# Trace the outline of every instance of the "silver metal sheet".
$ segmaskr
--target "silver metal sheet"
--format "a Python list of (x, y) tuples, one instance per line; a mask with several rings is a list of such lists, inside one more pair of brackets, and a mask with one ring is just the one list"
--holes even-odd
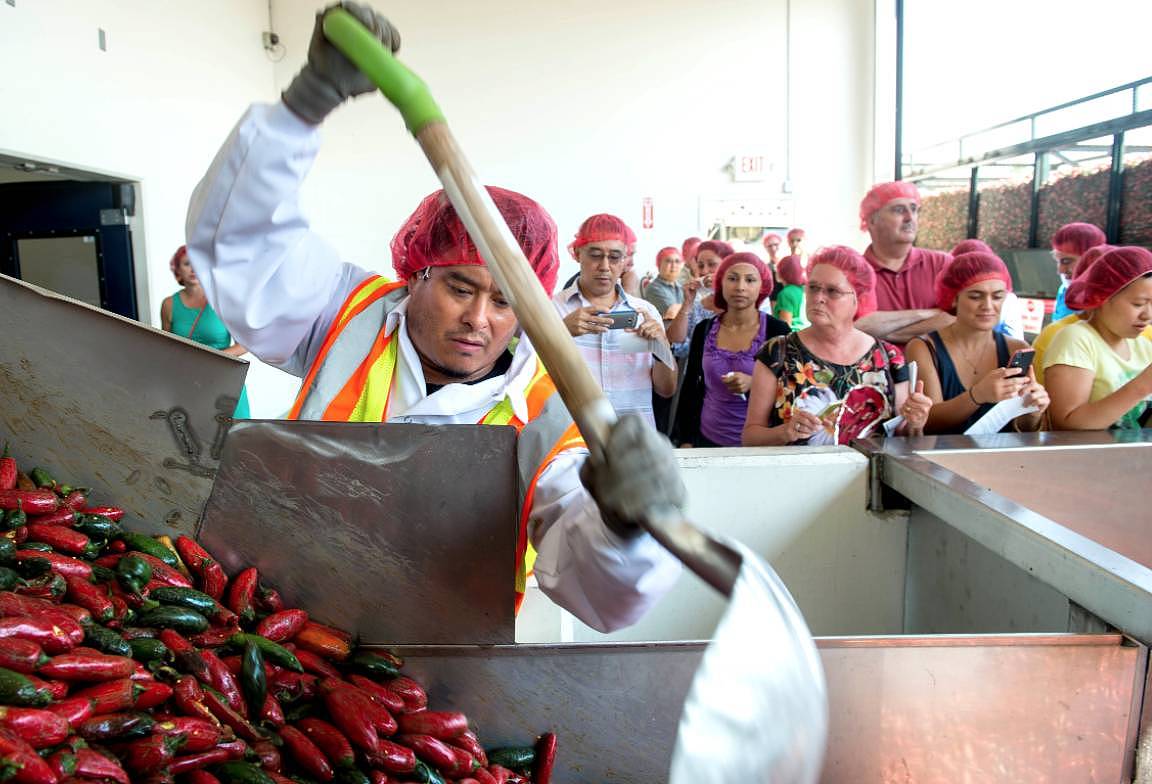
[[(1092, 489), (1085, 502), (1108, 494), (1112, 485), (1121, 482), (1146, 483), (1131, 471), (1132, 461), (1145, 453), (1152, 433), (1145, 431), (1133, 433), (1079, 433), (1003, 434), (975, 439), (956, 436), (914, 439), (891, 439), (875, 453), (884, 483), (988, 549), (1043, 581), (1097, 616), (1143, 642), (1152, 642), (1152, 569), (1095, 540), (940, 464), (962, 450), (978, 449), (973, 460), (1002, 461), (1041, 466), (1055, 454), (1071, 450), (1089, 455), (1088, 460), (1112, 466), (1108, 481)], [(1073, 479), (1052, 472), (1037, 480), (1053, 487)], [(1147, 513), (1138, 506), (1129, 512), (1138, 515)]]
[(356, 632), (367, 643), (490, 644), (514, 642), (514, 567), (517, 526), (517, 481), (513, 427), (275, 421), (242, 421), (233, 427), (225, 444), (219, 474), (204, 516), (199, 538), (231, 573), (252, 564), (295, 606), (304, 606), (318, 619)]
[(223, 439), (247, 370), (247, 363), (175, 336), (5, 276), (0, 276), (0, 409), (0, 438), (10, 441), (12, 452), (22, 466), (43, 466), (67, 484), (90, 487), (96, 503), (111, 503), (125, 508), (127, 526), (143, 532), (192, 532), (209, 495)]
[(902, 631), (906, 634), (975, 634), (1086, 631), (1081, 628), (1070, 628), (1070, 601), (1065, 595), (973, 540), (922, 507), (914, 506), (910, 514), (907, 529), (907, 567), (904, 596), (904, 622)]
[(1090, 448), (1076, 448), (930, 453), (927, 458), (976, 484), (1049, 518), (1147, 567), (1152, 567), (1152, 511), (1148, 504), (1148, 482), (1152, 475), (1152, 443)]
[[(830, 737), (822, 781), (828, 784), (883, 782), (1015, 784), (1022, 782), (1121, 781), (1130, 759), (1147, 655), (1144, 646), (1124, 645), (1118, 635), (1005, 635), (1001, 636), (914, 638), (894, 637), (816, 639), (829, 686)], [(666, 780), (682, 704), (703, 651), (703, 642), (599, 645), (399, 648), (409, 673), (428, 688), (431, 708), (465, 711), (486, 746), (530, 744), (539, 732), (555, 731), (560, 739), (554, 783), (582, 782), (644, 784)]]
[(919, 784), (954, 784), (958, 782), (1053, 784), (1128, 781), (1142, 680), (1147, 661), (1146, 647), (1120, 645), (1117, 636), (1006, 636), (998, 638), (895, 638), (829, 647), (822, 650), (829, 688), (831, 724), (828, 755), (822, 780), (828, 784), (864, 782), (915, 782)]

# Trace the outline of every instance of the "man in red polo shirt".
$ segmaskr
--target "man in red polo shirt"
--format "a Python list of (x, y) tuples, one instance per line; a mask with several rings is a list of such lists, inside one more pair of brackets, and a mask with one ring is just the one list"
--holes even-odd
[(898, 181), (878, 184), (871, 189), (860, 204), (861, 229), (869, 231), (871, 243), (863, 255), (876, 272), (875, 294), (861, 304), (864, 314), (855, 322), (858, 328), (875, 336), (902, 345), (915, 336), (927, 333), (951, 323), (953, 317), (936, 308), (935, 278), (951, 259), (947, 253), (914, 247), (918, 226), (920, 196), (915, 184)]

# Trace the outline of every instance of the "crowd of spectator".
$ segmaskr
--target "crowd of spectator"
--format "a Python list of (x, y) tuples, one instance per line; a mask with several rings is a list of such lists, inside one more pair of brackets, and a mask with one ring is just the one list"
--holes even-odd
[[(728, 242), (691, 237), (657, 252), (655, 266), (632, 290), (622, 281), (635, 251), (635, 234), (617, 217), (600, 215), (587, 219), (569, 248), (581, 271), (554, 300), (594, 374), (618, 410), (642, 413), (680, 447), (843, 444), (871, 435), (959, 434), (993, 421), (1003, 431), (1130, 429), (1148, 426), (1152, 399), (1152, 253), (1141, 247), (1111, 247), (1100, 228), (1083, 222), (1062, 226), (1050, 240), (1061, 283), (1051, 323), (1029, 344), (1009, 269), (988, 244), (966, 239), (947, 252), (916, 247), (921, 196), (913, 183), (891, 182), (874, 186), (860, 202), (859, 221), (871, 240), (862, 253), (845, 246), (807, 248), (804, 229), (763, 235), (763, 254), (736, 251)], [(637, 325), (623, 324), (620, 311), (635, 313)]]

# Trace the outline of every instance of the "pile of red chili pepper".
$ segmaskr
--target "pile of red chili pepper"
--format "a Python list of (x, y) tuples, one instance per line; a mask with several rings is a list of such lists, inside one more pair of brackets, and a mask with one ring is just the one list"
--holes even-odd
[(287, 608), (277, 591), (263, 584), (255, 567), (228, 578), (220, 564), (191, 538), (150, 537), (122, 529), (122, 509), (90, 505), (85, 489), (62, 486), (41, 468), (22, 474), (12, 457), (0, 457), (0, 770), (0, 780), (20, 784), (111, 783), (188, 784), (372, 784), (455, 781), (464, 784), (549, 784), (555, 753), (555, 735), (545, 733), (531, 746), (484, 750), (463, 713), (429, 710), (425, 689), (401, 673), (403, 661), (387, 649), (358, 647), (350, 634), (311, 619), (305, 609)]

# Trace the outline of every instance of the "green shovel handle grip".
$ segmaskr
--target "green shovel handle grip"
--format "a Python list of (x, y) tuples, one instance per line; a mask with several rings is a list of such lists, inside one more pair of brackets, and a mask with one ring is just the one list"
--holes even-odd
[(444, 116), (422, 79), (395, 58), (381, 42), (351, 14), (342, 9), (334, 9), (325, 15), (323, 23), (324, 34), (333, 45), (359, 68), (400, 112), (409, 131), (415, 136), (432, 122), (444, 122)]

